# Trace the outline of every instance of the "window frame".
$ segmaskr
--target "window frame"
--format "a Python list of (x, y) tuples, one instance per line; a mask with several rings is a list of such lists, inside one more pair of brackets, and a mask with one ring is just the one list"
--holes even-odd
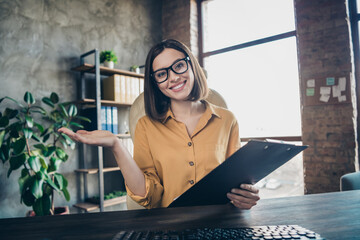
[[(292, 37), (296, 37), (296, 28), (295, 30), (270, 36), (268, 37), (262, 38), (247, 42), (241, 43), (227, 47), (214, 50), (206, 52), (204, 52), (204, 34), (203, 21), (204, 23), (203, 15), (204, 17), (203, 10), (203, 3), (211, 0), (197, 0), (197, 6), (198, 28), (198, 50), (199, 54), (198, 58), (200, 66), (204, 68), (204, 58), (241, 49), (267, 43)], [(302, 141), (302, 136), (285, 136), (283, 137), (256, 137), (242, 138), (242, 141), (249, 141), (250, 139), (254, 139), (263, 140), (268, 138), (286, 141)]]

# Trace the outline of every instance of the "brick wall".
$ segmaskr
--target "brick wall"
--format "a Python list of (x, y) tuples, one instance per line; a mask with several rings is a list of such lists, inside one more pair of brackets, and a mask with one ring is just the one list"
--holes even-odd
[[(304, 171), (305, 193), (311, 193), (339, 191), (339, 179), (343, 174), (354, 171), (357, 163), (357, 148), (355, 139), (356, 119), (356, 111), (353, 103), (355, 98), (355, 85), (353, 76), (349, 27), (347, 20), (346, 0), (318, 0), (314, 1), (304, 0), (294, 0), (295, 6), (298, 48), (299, 68), (302, 109), (302, 135), (304, 144), (310, 146), (304, 153)], [(198, 51), (197, 44), (198, 33), (197, 28), (197, 9), (195, 0), (163, 0), (163, 14), (162, 21), (163, 39), (172, 38), (182, 41), (197, 55)], [(307, 89), (307, 80), (315, 79), (317, 85), (324, 84), (324, 78), (343, 75), (349, 79), (347, 86), (348, 92), (347, 101), (343, 103), (314, 101), (309, 103), (305, 93)]]
[(198, 56), (198, 38), (197, 7), (196, 0), (163, 0), (162, 17), (162, 29), (163, 39), (168, 39), (170, 38), (178, 40), (182, 42), (190, 48), (195, 56)]
[[(305, 193), (312, 193), (339, 191), (339, 179), (343, 174), (354, 171), (357, 157), (356, 134), (356, 113), (354, 105), (355, 97), (355, 84), (353, 78), (350, 38), (345, 1), (333, 0), (318, 0), (314, 1), (302, 0), (295, 0), (296, 25), (298, 46), (299, 67), (302, 110), (302, 131), (303, 143), (310, 146), (304, 153), (304, 171)], [(326, 85), (325, 78), (335, 76), (344, 76), (350, 78), (346, 87), (348, 92), (347, 101), (340, 103), (335, 101), (323, 102), (318, 99), (308, 100), (315, 97), (306, 94), (308, 79), (314, 79), (317, 85)], [(316, 87), (314, 91), (320, 91)]]

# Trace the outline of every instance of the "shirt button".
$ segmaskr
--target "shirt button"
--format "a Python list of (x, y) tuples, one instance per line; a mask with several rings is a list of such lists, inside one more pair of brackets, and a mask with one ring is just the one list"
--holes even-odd
[(189, 163), (190, 166), (193, 166), (194, 164), (193, 160), (192, 162), (191, 160)]
[(193, 182), (195, 181), (191, 180), (189, 182), (191, 185), (195, 183)]
[(189, 147), (192, 146), (192, 142), (188, 142), (188, 145)]

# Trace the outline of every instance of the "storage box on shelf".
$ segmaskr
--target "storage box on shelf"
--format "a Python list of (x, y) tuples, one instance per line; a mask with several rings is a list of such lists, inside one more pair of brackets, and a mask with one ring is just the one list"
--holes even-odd
[[(111, 69), (106, 67), (100, 66), (99, 59), (99, 51), (95, 49), (80, 56), (80, 65), (71, 70), (80, 72), (80, 97), (79, 101), (84, 107), (85, 111), (88, 111), (93, 121), (88, 130), (102, 129), (111, 131), (121, 139), (132, 155), (133, 146), (128, 129), (128, 119), (124, 119), (123, 115), (124, 111), (128, 111), (131, 105), (136, 98), (143, 90), (143, 83), (144, 75), (124, 70), (116, 69)], [(98, 168), (87, 168), (85, 159), (86, 155), (85, 149), (80, 152), (83, 168), (74, 171), (82, 175), (84, 182), (84, 201), (90, 197), (86, 196), (88, 192), (87, 175), (98, 174), (99, 190), (99, 203), (84, 202), (75, 204), (74, 206), (87, 212), (100, 208), (100, 211), (104, 211), (104, 207), (110, 206), (126, 202), (126, 196), (122, 196), (112, 199), (104, 200), (104, 173), (118, 171), (121, 173), (119, 167), (104, 167), (103, 162), (104, 159), (102, 147), (98, 147)], [(95, 77), (96, 86), (95, 89), (96, 94), (94, 99), (86, 97), (85, 88), (86, 90), (85, 74), (89, 74)], [(84, 58), (93, 55), (95, 64), (93, 65), (84, 62)], [(101, 86), (103, 86), (103, 96), (101, 96)], [(85, 108), (85, 106), (91, 106), (90, 110)], [(102, 76), (107, 76), (107, 78), (101, 79)]]

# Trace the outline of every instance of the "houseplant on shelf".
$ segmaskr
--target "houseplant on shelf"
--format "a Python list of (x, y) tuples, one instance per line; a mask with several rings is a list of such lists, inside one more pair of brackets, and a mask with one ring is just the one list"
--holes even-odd
[(70, 148), (75, 149), (75, 143), (67, 135), (58, 133), (58, 129), (63, 126), (71, 129), (76, 128), (82, 128), (82, 126), (75, 121), (80, 120), (91, 121), (88, 119), (77, 115), (77, 109), (75, 105), (68, 103), (60, 103), (57, 93), (51, 93), (50, 97), (43, 97), (42, 102), (48, 106), (51, 110), (46, 110), (39, 105), (35, 105), (36, 101), (30, 92), (26, 92), (24, 96), (24, 104), (12, 98), (6, 97), (0, 99), (0, 103), (6, 99), (16, 103), (17, 109), (6, 108), (3, 112), (0, 112), (0, 158), (5, 167), (9, 161), (9, 166), (7, 177), (15, 170), (22, 169), (18, 181), (20, 192), (20, 202), (32, 208), (37, 216), (55, 214), (54, 201), (54, 190), (64, 196), (68, 202), (70, 197), (67, 187), (68, 183), (66, 178), (58, 172), (61, 164), (68, 160), (68, 156), (64, 149)]
[(139, 74), (140, 72), (140, 67), (138, 65), (134, 65), (130, 67), (130, 71), (134, 72)]
[(114, 63), (117, 63), (117, 57), (113, 51), (111, 50), (105, 50), (107, 51), (102, 51), (100, 54), (100, 63), (104, 63), (104, 66), (112, 69), (113, 67), (114, 69)]

